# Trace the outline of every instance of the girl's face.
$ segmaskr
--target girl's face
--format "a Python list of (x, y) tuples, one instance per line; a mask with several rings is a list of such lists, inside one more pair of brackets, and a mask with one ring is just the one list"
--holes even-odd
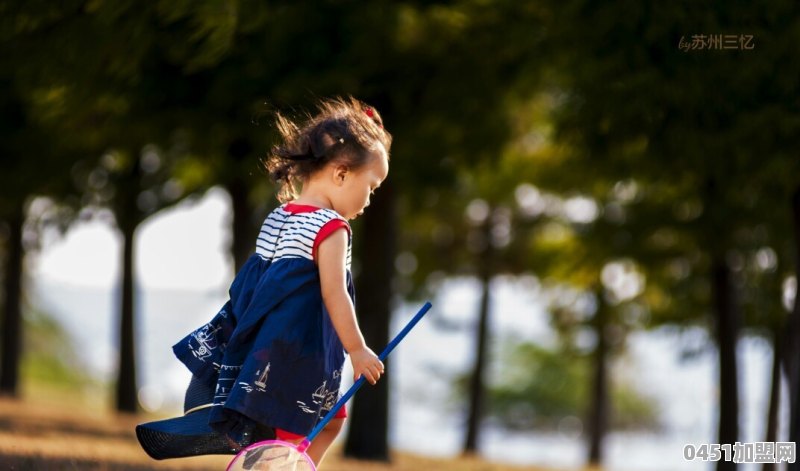
[(340, 175), (341, 183), (334, 205), (334, 209), (347, 219), (354, 219), (362, 214), (370, 202), (370, 197), (388, 175), (388, 157), (382, 145), (372, 152), (366, 164), (355, 170), (345, 170)]

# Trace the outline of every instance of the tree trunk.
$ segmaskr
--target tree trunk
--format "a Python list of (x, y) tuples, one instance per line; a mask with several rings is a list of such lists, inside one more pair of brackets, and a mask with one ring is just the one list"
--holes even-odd
[(123, 272), (121, 292), (119, 335), (120, 340), (118, 378), (116, 396), (117, 411), (135, 413), (138, 409), (135, 351), (135, 297), (134, 268), (133, 264), (134, 256), (134, 241), (135, 224), (126, 224), (122, 226), (123, 238)]
[(120, 301), (119, 345), (118, 379), (116, 386), (116, 411), (134, 413), (139, 410), (136, 374), (135, 337), (136, 330), (135, 323), (135, 284), (134, 257), (135, 231), (142, 218), (142, 214), (138, 206), (137, 200), (139, 195), (141, 183), (141, 168), (136, 158), (128, 173), (118, 186), (118, 193), (115, 209), (115, 217), (119, 228), (123, 236), (122, 271), (122, 281)]
[(242, 267), (248, 258), (253, 252), (253, 248), (256, 235), (254, 234), (251, 219), (253, 210), (250, 204), (247, 186), (242, 178), (238, 177), (234, 177), (225, 183), (226, 189), (231, 198), (232, 206), (232, 227), (231, 250), (234, 260), (236, 273)]
[[(396, 249), (396, 223), (394, 185), (387, 181), (373, 199), (371, 206), (362, 218), (363, 229), (355, 242), (360, 248), (360, 271), (357, 277), (357, 309), (360, 326), (368, 346), (378, 352), (388, 343), (391, 308), (392, 282)], [(352, 458), (385, 461), (389, 461), (388, 436), (388, 417), (389, 381), (392, 371), (387, 363), (387, 377), (378, 382), (376, 386), (369, 386), (359, 391), (349, 415), (350, 426), (344, 449), (345, 455)]]
[(0, 366), (0, 395), (18, 396), (19, 390), (19, 369), (22, 352), (22, 316), (21, 309), (23, 264), (24, 250), (22, 237), (25, 217), (24, 203), (21, 202), (8, 219), (9, 229), (8, 254), (6, 261), (4, 279), (4, 298), (2, 332), (2, 362)]
[(491, 297), (491, 283), (493, 272), (492, 260), (493, 254), (491, 239), (491, 217), (487, 217), (482, 229), (486, 246), (478, 258), (478, 273), (482, 289), (479, 311), (479, 320), (476, 330), (476, 352), (469, 387), (469, 405), (463, 453), (467, 455), (476, 453), (478, 449), (480, 426), (485, 409), (485, 369), (488, 353), (488, 322), (490, 313)]
[[(714, 254), (712, 261), (712, 287), (713, 305), (716, 316), (716, 331), (719, 348), (719, 388), (720, 392), (719, 417), (719, 444), (733, 444), (737, 441), (738, 433), (738, 412), (739, 408), (738, 379), (736, 353), (739, 325), (739, 316), (738, 309), (733, 298), (733, 290), (730, 270), (721, 254)], [(723, 460), (719, 461), (717, 467), (719, 471), (736, 469), (736, 462)]]
[[(789, 425), (789, 441), (797, 443), (800, 439), (800, 187), (798, 187), (792, 197), (792, 219), (794, 228), (795, 254), (796, 258), (795, 265), (795, 276), (798, 286), (792, 313), (787, 318), (787, 324), (784, 333), (782, 364), (789, 384), (790, 410)], [(789, 464), (789, 469), (800, 469), (800, 459), (793, 464)]]
[[(781, 377), (780, 362), (782, 347), (782, 337), (778, 329), (773, 328), (773, 356), (772, 373), (770, 391), (770, 399), (768, 409), (765, 441), (770, 442), (774, 442), (778, 441), (777, 437), (778, 421), (778, 412), (780, 404), (780, 393)], [(762, 471), (772, 471), (776, 469), (775, 463), (763, 463)]]
[(594, 320), (594, 325), (597, 341), (596, 347), (593, 355), (594, 373), (592, 388), (592, 400), (589, 411), (588, 420), (589, 443), (588, 462), (589, 466), (599, 466), (602, 460), (604, 439), (608, 431), (609, 403), (607, 358), (608, 352), (608, 341), (605, 333), (608, 323), (608, 306), (603, 297), (602, 287), (597, 292), (597, 310)]
[(225, 183), (225, 187), (231, 198), (232, 206), (232, 229), (231, 252), (234, 259), (236, 274), (252, 253), (258, 228), (254, 228), (252, 223), (253, 211), (249, 198), (248, 184), (243, 176), (248, 174), (253, 148), (249, 140), (245, 138), (237, 138), (232, 141), (228, 149), (228, 154), (234, 164), (233, 170)]

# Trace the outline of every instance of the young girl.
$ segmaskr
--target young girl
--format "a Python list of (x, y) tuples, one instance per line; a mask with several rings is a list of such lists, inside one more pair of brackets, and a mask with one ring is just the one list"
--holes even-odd
[[(293, 441), (304, 437), (337, 401), (345, 351), (349, 353), (355, 377), (363, 376), (374, 385), (384, 371), (384, 365), (366, 344), (355, 317), (353, 278), (350, 271), (352, 236), (348, 220), (358, 217), (369, 204), (370, 196), (387, 176), (391, 137), (376, 110), (353, 98), (326, 100), (320, 104), (318, 114), (299, 126), (278, 114), (277, 124), (284, 143), (274, 147), (264, 163), (270, 175), (280, 186), (279, 198), (283, 203), (264, 220), (254, 253), (241, 268), (230, 288), (230, 299), (210, 322), (190, 334), (173, 347), (175, 355), (194, 373), (186, 397), (183, 417), (139, 425), (136, 433), (144, 449), (156, 459), (214, 453), (234, 453), (253, 442), (273, 438)], [(312, 444), (307, 453), (318, 464), (341, 428), (346, 414), (344, 407)]]

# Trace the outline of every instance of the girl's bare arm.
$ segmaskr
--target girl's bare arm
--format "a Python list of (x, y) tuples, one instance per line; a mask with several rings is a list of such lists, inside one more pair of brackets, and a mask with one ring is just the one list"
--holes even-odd
[(384, 365), (372, 351), (367, 347), (357, 321), (355, 310), (346, 288), (346, 269), (345, 264), (348, 240), (347, 231), (343, 228), (337, 230), (321, 242), (317, 250), (317, 262), (319, 269), (322, 293), (322, 297), (338, 336), (345, 349), (350, 355), (355, 379), (363, 374), (371, 384), (375, 384), (384, 370)]

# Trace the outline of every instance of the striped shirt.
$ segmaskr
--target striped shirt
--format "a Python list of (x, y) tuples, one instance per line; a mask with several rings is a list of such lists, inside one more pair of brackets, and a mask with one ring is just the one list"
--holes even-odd
[(340, 228), (345, 228), (348, 233), (348, 244), (346, 262), (346, 268), (350, 271), (352, 259), (352, 238), (351, 229), (347, 221), (334, 210), (310, 206), (287, 203), (277, 208), (269, 214), (262, 225), (256, 244), (256, 254), (266, 260), (276, 261), (285, 258), (304, 258), (315, 262), (317, 248), (323, 240)]

